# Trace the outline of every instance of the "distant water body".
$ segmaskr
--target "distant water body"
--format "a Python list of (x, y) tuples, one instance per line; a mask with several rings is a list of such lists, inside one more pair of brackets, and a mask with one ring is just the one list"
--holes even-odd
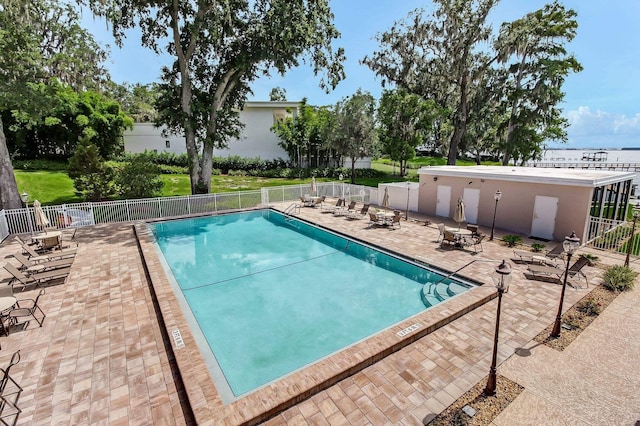
[(600, 152), (605, 153), (604, 156), (607, 159), (602, 162), (609, 163), (640, 163), (640, 149), (605, 149), (601, 150), (591, 149), (547, 149), (543, 154), (542, 162), (582, 162), (583, 156), (593, 156)]
[[(640, 149), (623, 149), (618, 149), (548, 149), (543, 152), (543, 156), (540, 162), (549, 163), (584, 163), (586, 162), (594, 164), (599, 163), (640, 163)], [(634, 184), (640, 185), (640, 173), (638, 173), (634, 179)], [(601, 158), (601, 161), (593, 161), (583, 160), (584, 157), (591, 158)]]

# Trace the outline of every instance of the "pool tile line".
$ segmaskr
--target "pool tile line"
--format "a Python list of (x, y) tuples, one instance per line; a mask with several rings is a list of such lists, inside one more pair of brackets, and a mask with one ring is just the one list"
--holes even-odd
[[(144, 260), (147, 264), (169, 337), (174, 330), (179, 329), (186, 347), (176, 349), (175, 342), (171, 342), (178, 366), (196, 419), (199, 424), (215, 423), (234, 424), (258, 424), (359, 372), (495, 298), (497, 293), (493, 287), (477, 287), (402, 322), (369, 338), (287, 376), (227, 405), (223, 404), (184, 316), (157, 256), (150, 231), (146, 225), (139, 223), (135, 227)], [(419, 322), (419, 328), (403, 336), (398, 336), (398, 332)]]

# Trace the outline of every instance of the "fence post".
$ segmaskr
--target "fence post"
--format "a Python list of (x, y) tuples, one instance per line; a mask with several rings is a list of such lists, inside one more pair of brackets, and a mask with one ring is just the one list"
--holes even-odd
[(127, 199), (125, 200), (125, 204), (127, 215), (127, 220), (130, 221), (131, 219), (130, 220), (129, 204), (129, 200)]
[(161, 198), (159, 197), (157, 198), (159, 210), (159, 215), (158, 219), (159, 218), (163, 217), (162, 211)]
[(241, 193), (242, 192), (238, 191), (238, 202), (239, 208), (242, 208), (241, 201)]
[(191, 215), (191, 211), (190, 204), (191, 195), (188, 195), (187, 198), (187, 206), (188, 214)]

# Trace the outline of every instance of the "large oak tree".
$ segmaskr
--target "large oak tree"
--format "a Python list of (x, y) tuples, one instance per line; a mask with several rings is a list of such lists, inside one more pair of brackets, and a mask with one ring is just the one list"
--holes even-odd
[(328, 0), (226, 0), (222, 1), (206, 0), (179, 1), (98, 0), (91, 2), (94, 12), (107, 17), (113, 23), (115, 36), (121, 41), (126, 28), (139, 27), (142, 32), (142, 44), (157, 51), (166, 50), (175, 57), (174, 67), (163, 70), (164, 105), (168, 105), (167, 99), (174, 99), (180, 110), (161, 115), (173, 131), (179, 128), (184, 132), (189, 163), (192, 193), (209, 192), (214, 147), (223, 145), (237, 124), (233, 111), (242, 107), (250, 89), (249, 84), (260, 76), (274, 72), (285, 73), (287, 69), (297, 66), (302, 57), (309, 59), (315, 73), (323, 73), (321, 87), (333, 88), (344, 75), (342, 65), (344, 58), (342, 49), (333, 50), (332, 43), (340, 35), (332, 23), (333, 19)]

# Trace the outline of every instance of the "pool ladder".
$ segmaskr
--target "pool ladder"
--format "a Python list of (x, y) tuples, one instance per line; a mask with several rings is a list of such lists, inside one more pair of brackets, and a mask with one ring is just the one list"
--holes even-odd
[(299, 214), (300, 213), (300, 209), (301, 207), (299, 203), (293, 203), (287, 207), (284, 211), (283, 214), (285, 215), (285, 219), (286, 221), (290, 220), (292, 215), (295, 213)]

